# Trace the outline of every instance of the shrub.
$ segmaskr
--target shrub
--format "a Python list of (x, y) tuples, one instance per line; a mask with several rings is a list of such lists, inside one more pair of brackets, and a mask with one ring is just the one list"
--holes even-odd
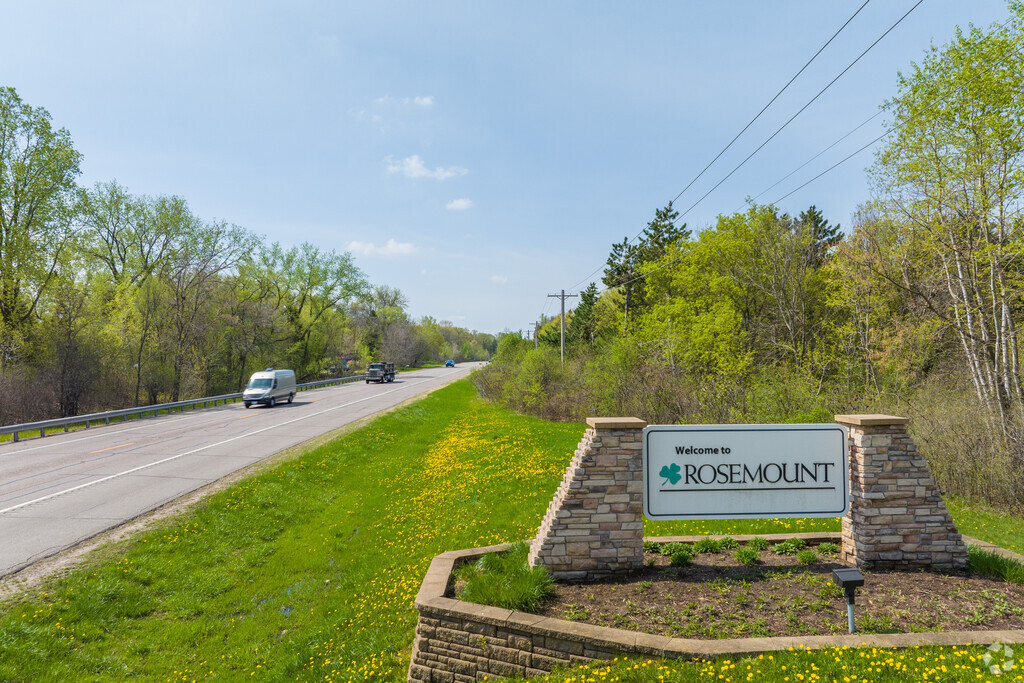
[(731, 537), (727, 536), (722, 538), (718, 542), (721, 550), (737, 550), (740, 546), (739, 542)]
[(754, 537), (747, 542), (747, 546), (757, 551), (765, 550), (769, 548), (770, 544), (768, 540), (762, 537)]
[(819, 559), (819, 557), (816, 551), (812, 549), (806, 549), (798, 552), (796, 556), (799, 563), (805, 565), (809, 565), (817, 563)]
[(698, 553), (704, 553), (713, 554), (721, 552), (722, 549), (720, 540), (707, 536), (693, 544), (693, 550)]
[(661, 553), (661, 544), (657, 542), (644, 540), (643, 543), (643, 551), (646, 553)]
[(773, 549), (776, 554), (783, 555), (795, 555), (806, 547), (806, 542), (802, 539), (796, 538), (792, 538), (776, 544)]
[(736, 550), (735, 555), (735, 559), (741, 564), (745, 566), (751, 566), (755, 564), (759, 561), (759, 551), (753, 548), (748, 546)]
[(670, 556), (670, 561), (673, 566), (684, 566), (689, 564), (692, 562), (693, 556), (692, 551), (688, 548), (684, 547), (684, 548), (679, 549)]
[(839, 551), (839, 546), (834, 543), (825, 542), (827, 543), (822, 543), (817, 546), (817, 551), (824, 555), (836, 555)]
[(682, 550), (692, 553), (691, 547), (687, 544), (679, 542), (670, 542), (661, 545), (660, 551), (662, 555), (671, 557), (675, 553)]
[(486, 553), (477, 562), (462, 565), (455, 572), (456, 583), (462, 586), (457, 592), (458, 599), (470, 602), (528, 612), (536, 611), (552, 591), (553, 579), (544, 567), (530, 568), (527, 561), (530, 546), (524, 542), (518, 542), (502, 553)]

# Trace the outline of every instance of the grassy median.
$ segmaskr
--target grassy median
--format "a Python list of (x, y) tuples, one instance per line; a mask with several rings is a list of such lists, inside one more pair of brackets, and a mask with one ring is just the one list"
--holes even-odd
[[(27, 595), (7, 599), (0, 607), (0, 681), (71, 680), (235, 680), (254, 677), (265, 680), (404, 681), (416, 617), (412, 602), (430, 559), (440, 552), (532, 537), (584, 428), (576, 424), (555, 424), (513, 414), (483, 402), (464, 380), (380, 418), (358, 430), (212, 496), (198, 508), (126, 542), (102, 549), (81, 567)], [(646, 526), (648, 535), (836, 530), (837, 520), (758, 520), (738, 522), (657, 523)], [(709, 678), (711, 664), (671, 663), (632, 668), (629, 673), (572, 672), (557, 680), (662, 680), (699, 680)], [(836, 654), (850, 673), (873, 680), (874, 660), (852, 651)], [(792, 653), (792, 662), (808, 680), (821, 654)], [(749, 672), (735, 661), (734, 681)], [(964, 532), (986, 538), (981, 529), (966, 528)], [(719, 679), (721, 663), (715, 663), (713, 678)]]

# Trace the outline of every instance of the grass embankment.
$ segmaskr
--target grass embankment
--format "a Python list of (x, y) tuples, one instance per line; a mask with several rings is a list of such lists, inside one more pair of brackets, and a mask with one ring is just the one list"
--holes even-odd
[[(404, 680), (416, 617), (412, 602), (431, 557), (444, 551), (532, 537), (584, 428), (578, 424), (553, 424), (512, 414), (479, 401), (468, 382), (458, 382), (348, 435), (213, 496), (202, 507), (128, 542), (103, 550), (98, 558), (33, 594), (6, 601), (0, 608), (0, 680), (234, 680), (252, 676), (272, 680)], [(980, 666), (981, 648), (920, 651), (797, 653), (734, 662), (622, 664), (613, 672), (576, 671), (551, 680), (576, 681), (744, 680), (755, 669), (769, 680), (822, 680), (826, 665), (857, 679), (883, 680), (881, 669), (899, 671), (897, 663), (919, 658), (938, 672), (931, 680), (961, 681), (968, 676), (958, 665)], [(646, 524), (648, 535), (838, 530), (838, 520), (756, 520)], [(964, 531), (990, 541), (981, 529)]]

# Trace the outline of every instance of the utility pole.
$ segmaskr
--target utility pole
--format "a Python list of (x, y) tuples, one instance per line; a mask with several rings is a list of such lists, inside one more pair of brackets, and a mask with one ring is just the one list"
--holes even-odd
[(564, 349), (565, 327), (565, 299), (570, 298), (577, 297), (577, 294), (566, 294), (564, 289), (562, 289), (560, 294), (551, 294), (547, 296), (550, 298), (560, 298), (561, 302), (560, 330), (561, 342), (561, 361), (564, 365)]
[(540, 321), (536, 321), (532, 323), (534, 330), (533, 339), (535, 343), (535, 350), (538, 346), (538, 338)]

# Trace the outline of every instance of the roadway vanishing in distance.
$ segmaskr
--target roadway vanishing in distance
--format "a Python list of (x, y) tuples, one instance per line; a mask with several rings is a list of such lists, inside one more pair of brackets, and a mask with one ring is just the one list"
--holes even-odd
[(298, 393), (292, 404), (245, 409), (241, 402), (209, 408), (0, 445), (0, 577), (11, 574), (281, 451), (337, 429), (467, 375), (476, 364), (464, 364), (453, 368), (436, 368), (399, 373), (393, 383), (381, 384), (359, 382)]

